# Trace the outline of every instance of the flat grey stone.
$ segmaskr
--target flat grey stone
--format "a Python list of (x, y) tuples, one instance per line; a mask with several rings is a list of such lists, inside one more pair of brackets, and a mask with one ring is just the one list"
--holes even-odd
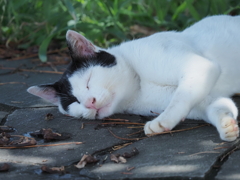
[(8, 113), (9, 112), (1, 111), (0, 112), (0, 122), (5, 118)]
[[(12, 73), (10, 72), (14, 70), (2, 70), (1, 68), (0, 83), (6, 83), (1, 85), (0, 92), (1, 96), (0, 100), (0, 104), (5, 104), (7, 105), (21, 108), (26, 107), (37, 107), (51, 106), (53, 105), (36, 97), (30, 94), (26, 91), (28, 87), (41, 84), (52, 83), (58, 80), (62, 76), (59, 74), (44, 73), (34, 72), (19, 72), (17, 71)], [(33, 62), (30, 60), (26, 60), (10, 61), (4, 60), (0, 61), (0, 66), (4, 67), (13, 68), (20, 67), (20, 69), (38, 70), (53, 71), (50, 67), (37, 67), (38, 64)], [(63, 70), (66, 66), (60, 66), (56, 66), (59, 70)]]
[(240, 157), (240, 151), (238, 150), (239, 151), (234, 151), (229, 157), (225, 163), (224, 163), (216, 177), (217, 180), (240, 180), (240, 165), (239, 161)]
[[(169, 179), (186, 177), (189, 178), (204, 178), (206, 173), (207, 173), (218, 158), (226, 149), (213, 150), (221, 146), (222, 141), (221, 141), (215, 128), (213, 127), (202, 127), (200, 128), (173, 134), (173, 136), (167, 134), (144, 139), (118, 151), (113, 153), (123, 154), (125, 152), (131, 152), (131, 149), (135, 147), (139, 150), (139, 155), (133, 157), (128, 159), (126, 164), (117, 164), (113, 162), (107, 162), (100, 167), (95, 167), (90, 170), (103, 179), (122, 179), (126, 178), (133, 179), (138, 179), (171, 178)], [(126, 169), (134, 166), (134, 169), (129, 172)], [(181, 126), (177, 128), (186, 128), (186, 124)], [(233, 143), (228, 143), (229, 147), (231, 147)]]
[[(29, 136), (29, 133), (44, 128), (51, 128), (60, 133), (66, 132), (67, 133), (71, 133), (71, 138), (66, 140), (53, 142), (44, 143), (43, 140), (39, 140), (37, 144), (54, 144), (72, 142), (84, 142), (83, 144), (77, 145), (76, 144), (56, 146), (19, 149), (0, 149), (0, 163), (8, 163), (15, 168), (7, 173), (9, 177), (14, 176), (11, 174), (22, 174), (27, 173), (39, 176), (37, 173), (42, 165), (46, 165), (51, 167), (70, 166), (78, 162), (84, 154), (92, 154), (96, 152), (100, 152), (106, 148), (110, 148), (116, 145), (124, 143), (124, 141), (116, 138), (108, 132), (108, 128), (94, 128), (103, 121), (99, 120), (94, 121), (88, 120), (81, 120), (66, 116), (63, 115), (58, 112), (57, 108), (50, 107), (48, 108), (28, 108), (15, 110), (12, 114), (8, 116), (7, 121), (4, 125), (13, 127), (17, 130), (11, 135), (22, 135)], [(131, 133), (132, 129), (120, 126), (110, 127), (111, 129), (119, 134), (124, 134)], [(55, 119), (49, 120), (44, 120), (47, 113), (52, 113)], [(140, 116), (131, 116), (131, 120), (139, 120)], [(78, 173), (79, 170), (74, 167), (78, 177), (82, 175)], [(0, 179), (6, 175), (6, 173), (0, 173)], [(83, 129), (81, 129), (83, 123), (85, 124)], [(91, 177), (96, 175), (90, 173)]]

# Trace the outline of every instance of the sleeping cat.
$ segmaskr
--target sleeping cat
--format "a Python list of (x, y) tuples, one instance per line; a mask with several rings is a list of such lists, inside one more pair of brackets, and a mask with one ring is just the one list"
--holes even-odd
[(238, 114), (238, 110), (234, 103), (229, 97), (240, 91), (240, 16), (233, 17), (225, 15), (219, 15), (205, 18), (192, 26), (181, 32), (170, 31), (157, 33), (151, 36), (123, 43), (117, 46), (107, 49), (103, 49), (94, 45), (84, 37), (76, 32), (71, 30), (67, 32), (66, 37), (72, 61), (63, 75), (60, 80), (52, 84), (33, 86), (28, 89), (28, 92), (47, 100), (52, 103), (58, 106), (61, 113), (79, 118), (80, 117), (88, 119), (101, 119), (116, 113), (130, 113), (142, 115), (153, 115), (151, 111), (161, 113), (158, 117), (146, 123), (144, 130), (147, 135), (171, 130), (182, 120), (186, 118), (197, 119), (202, 119), (216, 127), (222, 140), (229, 141), (235, 140), (239, 135), (238, 123), (236, 119)]

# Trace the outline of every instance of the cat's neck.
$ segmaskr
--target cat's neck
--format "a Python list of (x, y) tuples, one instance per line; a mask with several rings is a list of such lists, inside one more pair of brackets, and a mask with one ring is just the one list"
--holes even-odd
[(124, 95), (118, 106), (117, 110), (118, 111), (114, 113), (122, 113), (127, 111), (133, 107), (136, 103), (141, 91), (140, 82), (140, 78), (132, 64), (131, 59), (131, 54), (127, 55), (125, 50), (119, 46), (117, 46), (110, 49), (108, 49), (108, 52), (115, 56), (117, 62), (116, 69), (115, 73), (120, 73), (117, 75), (121, 76), (121, 80), (122, 82), (126, 82), (128, 83), (123, 83), (122, 90), (122, 92)]

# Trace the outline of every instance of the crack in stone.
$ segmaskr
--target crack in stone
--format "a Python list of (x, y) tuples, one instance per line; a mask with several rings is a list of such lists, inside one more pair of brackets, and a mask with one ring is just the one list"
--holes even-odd
[(229, 156), (233, 153), (238, 149), (240, 148), (240, 142), (238, 139), (238, 142), (233, 145), (219, 156), (217, 159), (207, 172), (206, 172), (204, 180), (205, 179), (215, 179), (215, 178), (218, 174), (218, 173), (221, 169), (221, 168), (225, 162), (227, 162)]

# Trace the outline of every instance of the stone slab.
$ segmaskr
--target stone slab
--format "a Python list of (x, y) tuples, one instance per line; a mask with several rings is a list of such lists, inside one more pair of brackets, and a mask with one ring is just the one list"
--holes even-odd
[[(204, 179), (205, 175), (210, 169), (213, 164), (217, 161), (218, 157), (222, 155), (226, 149), (222, 149), (214, 150), (214, 148), (221, 147), (222, 141), (219, 139), (218, 134), (215, 128), (211, 126), (212, 127), (200, 127), (202, 128), (182, 132), (171, 135), (162, 135), (142, 140), (131, 145), (114, 153), (122, 154), (125, 152), (130, 152), (133, 147), (135, 147), (139, 150), (139, 154), (135, 157), (130, 158), (126, 164), (118, 164), (111, 162), (107, 162), (100, 167), (95, 167), (90, 170), (92, 172), (104, 179), (139, 179), (170, 178), (168, 179), (197, 178)], [(130, 173), (126, 170), (130, 167), (135, 167)], [(187, 125), (183, 125), (176, 128), (184, 128), (188, 127)], [(232, 147), (232, 143), (228, 143), (228, 147)]]
[[(13, 134), (29, 136), (29, 133), (44, 128), (51, 128), (60, 133), (64, 132), (71, 133), (72, 137), (70, 139), (58, 142), (46, 143), (39, 139), (38, 144), (49, 144), (69, 142), (85, 142), (79, 146), (74, 144), (48, 147), (42, 147), (22, 149), (0, 149), (0, 163), (8, 163), (14, 167), (8, 174), (10, 178), (14, 174), (21, 174), (28, 173), (38, 176), (43, 174), (39, 173), (41, 165), (56, 166), (58, 167), (63, 166), (70, 166), (76, 164), (84, 154), (92, 154), (113, 146), (124, 143), (124, 141), (116, 138), (109, 133), (108, 128), (121, 134), (131, 133), (132, 129), (120, 126), (99, 128), (94, 128), (103, 121), (99, 120), (97, 121), (81, 120), (62, 115), (58, 112), (57, 108), (50, 107), (48, 108), (33, 108), (17, 109), (10, 115), (8, 117), (5, 125), (14, 127), (17, 130)], [(47, 113), (52, 113), (55, 119), (49, 120), (44, 120)], [(139, 121), (140, 117), (138, 116), (131, 116), (131, 120)], [(78, 175), (79, 171), (75, 168), (72, 172)], [(0, 174), (0, 179), (5, 175)], [(83, 129), (81, 129), (83, 123), (85, 124)]]
[[(58, 80), (62, 76), (59, 74), (44, 73), (34, 72), (11, 72), (14, 70), (5, 70), (1, 69), (0, 78), (0, 83), (5, 83), (1, 85), (0, 92), (1, 96), (0, 100), (0, 104), (4, 104), (7, 105), (21, 108), (26, 107), (37, 107), (52, 106), (51, 104), (29, 94), (26, 90), (29, 86), (48, 83), (52, 83)], [(38, 60), (37, 62), (29, 60), (22, 60), (12, 61), (2, 60), (0, 63), (0, 67), (16, 68), (19, 67), (22, 69), (37, 70), (54, 71), (49, 67), (38, 67), (40, 62)], [(66, 65), (59, 65), (55, 66), (60, 70), (65, 69)]]
[(239, 161), (240, 157), (240, 151), (238, 150), (239, 151), (234, 151), (228, 158), (227, 160), (223, 165), (220, 170), (215, 179), (218, 180), (240, 180), (240, 165)]

